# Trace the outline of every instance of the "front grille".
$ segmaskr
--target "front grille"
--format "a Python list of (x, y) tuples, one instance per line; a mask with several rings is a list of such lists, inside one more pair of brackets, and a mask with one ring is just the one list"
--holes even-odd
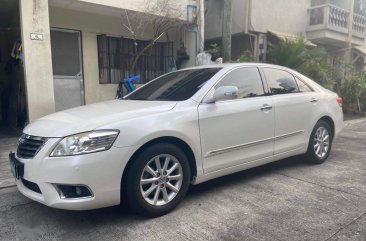
[(36, 183), (31, 182), (22, 178), (21, 180), (24, 186), (31, 190), (40, 194), (42, 194), (42, 193), (39, 187)]
[(45, 142), (46, 142), (46, 138), (41, 137), (37, 137), (24, 134), (23, 133), (19, 139), (17, 151), (17, 156), (21, 158), (30, 159), (34, 157), (42, 147)]

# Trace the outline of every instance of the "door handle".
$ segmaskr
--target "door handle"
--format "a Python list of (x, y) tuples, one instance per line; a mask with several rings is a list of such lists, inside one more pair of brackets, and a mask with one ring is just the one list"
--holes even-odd
[(312, 97), (310, 101), (311, 103), (315, 103), (319, 101), (320, 100), (314, 97)]
[(272, 108), (273, 107), (267, 104), (264, 104), (261, 108), (262, 111), (271, 110)]

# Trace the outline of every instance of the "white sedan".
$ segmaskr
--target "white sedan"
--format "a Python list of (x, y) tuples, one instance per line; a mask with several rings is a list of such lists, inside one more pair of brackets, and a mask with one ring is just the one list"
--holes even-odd
[(121, 204), (122, 200), (131, 208), (142, 215), (153, 217), (165, 214), (178, 205), (185, 195), (190, 184), (197, 184), (218, 177), (296, 155), (304, 155), (304, 159), (315, 164), (323, 163), (329, 155), (333, 140), (341, 130), (343, 122), (342, 99), (336, 94), (322, 87), (306, 77), (292, 70), (278, 66), (263, 64), (228, 64), (190, 68), (166, 74), (141, 87), (124, 98), (80, 107), (52, 114), (32, 122), (24, 130), (19, 142), (17, 152), (10, 154), (10, 163), (19, 191), (29, 198), (51, 207), (74, 210), (92, 209)]

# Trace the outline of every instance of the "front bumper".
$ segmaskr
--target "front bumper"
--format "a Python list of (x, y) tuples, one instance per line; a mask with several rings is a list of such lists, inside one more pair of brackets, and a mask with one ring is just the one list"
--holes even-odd
[[(28, 187), (19, 179), (16, 180), (17, 187), (22, 194), (33, 200), (44, 204), (51, 207), (72, 210), (84, 210), (93, 209), (116, 205), (120, 204), (120, 193), (122, 173), (129, 159), (139, 146), (121, 148), (113, 147), (106, 151), (97, 152), (83, 155), (59, 157), (49, 157), (50, 153), (58, 142), (59, 138), (50, 138), (33, 159), (24, 159), (17, 157), (20, 162), (24, 163), (24, 179), (37, 185), (42, 193), (36, 192)], [(93, 197), (68, 199), (61, 198), (59, 193), (54, 184), (77, 185), (87, 186), (93, 193)]]

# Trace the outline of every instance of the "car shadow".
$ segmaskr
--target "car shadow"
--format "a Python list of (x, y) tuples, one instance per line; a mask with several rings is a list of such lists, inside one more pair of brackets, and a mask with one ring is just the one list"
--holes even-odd
[[(93, 227), (98, 226), (117, 225), (128, 225), (137, 224), (149, 220), (149, 219), (138, 215), (129, 210), (125, 205), (85, 211), (73, 211), (52, 209), (36, 202), (32, 202), (27, 205), (29, 207), (18, 207), (21, 209), (26, 208), (28, 211), (24, 210), (13, 210), (19, 212), (18, 216), (22, 216), (22, 220), (16, 225), (21, 225), (21, 227), (34, 227), (35, 223), (40, 222), (41, 227), (43, 222), (52, 223), (73, 232), (81, 228), (86, 230)], [(183, 205), (178, 206), (178, 212), (182, 211), (181, 208), (184, 208), (184, 203), (194, 202), (194, 200), (210, 192), (225, 189), (236, 184), (248, 182), (256, 178), (270, 174), (285, 169), (290, 169), (308, 165), (303, 161), (301, 157), (291, 157), (272, 163), (250, 169), (222, 177), (200, 184), (191, 186), (187, 195), (183, 201)], [(28, 213), (30, 208), (32, 208), (32, 212)], [(27, 215), (21, 214), (23, 211)], [(43, 215), (43, 218), (38, 218)]]
[(206, 192), (208, 192), (213, 189), (227, 188), (228, 186), (233, 185), (240, 183), (247, 182), (255, 178), (277, 172), (286, 169), (291, 169), (301, 167), (308, 166), (309, 164), (305, 162), (303, 156), (295, 156), (260, 166), (249, 169), (231, 174), (208, 181), (197, 185), (191, 185), (187, 195), (188, 197), (192, 197), (202, 195)]

